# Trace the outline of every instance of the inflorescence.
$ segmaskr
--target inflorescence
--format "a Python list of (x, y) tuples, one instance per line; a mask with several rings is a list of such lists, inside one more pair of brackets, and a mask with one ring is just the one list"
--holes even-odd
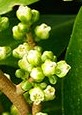
[[(18, 24), (12, 28), (13, 36), (15, 40), (21, 40), (22, 42), (21, 44), (12, 51), (12, 55), (16, 58), (18, 58), (18, 64), (19, 68), (17, 69), (15, 74), (17, 78), (22, 78), (21, 87), (24, 92), (25, 99), (31, 104), (33, 103), (36, 105), (40, 104), (41, 102), (53, 100), (56, 97), (55, 92), (55, 86), (53, 86), (57, 83), (57, 79), (65, 77), (68, 72), (71, 68), (70, 65), (67, 64), (65, 60), (62, 60), (57, 62), (57, 58), (52, 51), (43, 51), (41, 47), (37, 45), (39, 40), (45, 40), (49, 38), (51, 27), (44, 23), (36, 26), (31, 26), (39, 20), (40, 14), (37, 10), (32, 9), (27, 6), (19, 6), (19, 7), (16, 13), (17, 17), (18, 18), (20, 22)], [(4, 59), (9, 56), (10, 56), (11, 48), (9, 47), (0, 47), (0, 60), (3, 59)], [(47, 113), (44, 113), (40, 112), (35, 115), (47, 115)]]

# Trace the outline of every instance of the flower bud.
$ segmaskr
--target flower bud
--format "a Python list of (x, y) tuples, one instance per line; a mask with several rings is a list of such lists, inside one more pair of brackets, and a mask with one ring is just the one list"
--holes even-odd
[(36, 27), (35, 29), (35, 33), (38, 38), (43, 39), (48, 39), (49, 37), (49, 33), (51, 29), (51, 27), (46, 25), (47, 24), (42, 23), (44, 24), (40, 24), (42, 25)]
[(44, 93), (41, 88), (37, 87), (35, 87), (29, 91), (31, 101), (33, 101), (35, 105), (37, 105), (41, 103), (44, 99)]
[(40, 83), (39, 86), (43, 89), (45, 89), (47, 86), (48, 85), (44, 82)]
[(40, 12), (34, 9), (32, 11), (32, 22), (34, 22), (38, 21), (40, 13), (38, 13)]
[(27, 44), (29, 43), (25, 43), (21, 44), (16, 48), (13, 50), (13, 56), (17, 58), (23, 58), (24, 55), (27, 54), (30, 49), (31, 49), (29, 45)]
[(52, 51), (44, 51), (41, 57), (41, 59), (44, 63), (45, 61), (45, 60), (49, 59), (53, 61), (54, 57), (54, 55)]
[(43, 73), (41, 68), (39, 67), (35, 67), (37, 68), (33, 68), (30, 74), (31, 77), (37, 82), (41, 82), (44, 78), (45, 77)]
[(13, 36), (16, 40), (19, 40), (24, 39), (24, 33), (20, 32), (18, 28), (18, 26), (15, 26), (12, 28)]
[(16, 13), (17, 17), (20, 21), (24, 23), (29, 23), (27, 22), (31, 21), (32, 16), (32, 12), (30, 8), (26, 6), (21, 6), (23, 5), (19, 6), (19, 7)]
[(10, 57), (11, 52), (11, 48), (7, 46), (4, 46), (0, 47), (0, 60), (2, 60), (8, 57), (9, 55)]
[(44, 91), (45, 101), (53, 100), (55, 97), (55, 88), (49, 85), (48, 85), (46, 89)]
[(36, 50), (40, 52), (42, 52), (42, 47), (38, 46), (36, 46), (35, 45), (34, 50)]
[(39, 51), (35, 50), (30, 50), (28, 53), (27, 58), (28, 62), (34, 66), (38, 66), (40, 64), (41, 60), (41, 53)]
[(22, 59), (18, 61), (18, 66), (25, 71), (31, 72), (31, 71), (33, 68), (33, 66), (27, 61), (26, 56), (26, 54)]
[(54, 54), (53, 61), (57, 62), (57, 58)]
[(15, 73), (16, 77), (19, 78), (24, 79), (22, 80), (28, 79), (29, 75), (29, 73), (28, 72), (21, 69), (17, 69)]
[(66, 76), (66, 75), (71, 68), (70, 65), (69, 65), (63, 60), (58, 62), (57, 61), (56, 71), (55, 69), (55, 74), (60, 78), (61, 78), (65, 76)]
[(55, 73), (55, 71), (56, 63), (50, 60), (46, 60), (42, 65), (42, 67), (41, 65), (44, 75), (48, 77), (54, 75)]
[(0, 17), (0, 32), (6, 29), (7, 27), (8, 29), (9, 23), (9, 19), (6, 17)]
[(16, 77), (19, 78), (23, 77), (24, 75), (24, 71), (21, 69), (17, 69), (15, 73)]
[[(27, 91), (23, 93), (23, 95), (25, 99), (26, 102), (30, 104), (32, 104), (32, 102), (29, 97), (29, 92)], [(27, 115), (32, 115), (30, 113)]]
[(28, 81), (25, 81), (21, 83), (21, 86), (24, 91), (27, 91), (31, 89), (32, 88), (32, 84)]
[(23, 23), (19, 23), (18, 26), (19, 31), (24, 33), (25, 31), (25, 33), (29, 31), (29, 26), (28, 25)]
[(39, 112), (37, 113), (35, 114), (37, 115), (49, 115), (46, 113)]
[(56, 75), (51, 76), (49, 78), (49, 82), (52, 84), (56, 84), (57, 83), (57, 79)]

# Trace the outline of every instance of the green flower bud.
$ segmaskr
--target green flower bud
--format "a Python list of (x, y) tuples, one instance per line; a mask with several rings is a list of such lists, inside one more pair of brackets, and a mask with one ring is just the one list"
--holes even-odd
[(21, 69), (17, 69), (15, 73), (16, 77), (19, 78), (24, 79), (22, 80), (28, 79), (29, 75), (29, 73), (28, 72)]
[(26, 56), (25, 54), (24, 57), (20, 60), (18, 62), (18, 66), (25, 71), (31, 72), (31, 71), (33, 68), (33, 66), (27, 61)]
[(0, 17), (0, 32), (6, 29), (7, 27), (8, 29), (9, 23), (9, 19), (6, 17)]
[(19, 31), (24, 33), (25, 31), (25, 33), (29, 31), (29, 29), (30, 29), (28, 25), (23, 23), (19, 23), (18, 26)]
[(29, 91), (31, 101), (33, 101), (35, 105), (37, 105), (41, 103), (43, 100), (44, 102), (44, 93), (40, 87), (35, 87)]
[(46, 89), (44, 91), (45, 101), (53, 100), (55, 97), (55, 88), (49, 85), (48, 85)]
[(21, 44), (16, 48), (13, 50), (13, 56), (17, 58), (23, 58), (24, 55), (27, 54), (30, 49), (31, 49), (29, 45), (27, 44), (29, 43), (25, 43)]
[(34, 50), (36, 50), (40, 52), (42, 52), (42, 47), (38, 46), (36, 46), (35, 45)]
[(30, 74), (31, 77), (37, 82), (41, 82), (44, 78), (45, 77), (43, 73), (41, 68), (39, 67), (35, 67), (37, 68), (33, 68)]
[(48, 85), (44, 82), (40, 83), (39, 86), (43, 89), (45, 89), (47, 86)]
[(46, 25), (47, 24), (42, 23), (44, 24), (40, 24), (42, 25), (36, 27), (35, 29), (35, 33), (38, 38), (43, 39), (48, 39), (49, 37), (49, 33), (51, 29), (51, 27)]
[(41, 59), (44, 63), (45, 61), (45, 60), (49, 59), (53, 61), (54, 57), (54, 55), (52, 51), (44, 51), (41, 57)]
[(31, 89), (32, 88), (32, 84), (28, 81), (25, 81), (21, 83), (21, 86), (24, 91), (27, 91)]
[(53, 61), (55, 61), (56, 63), (57, 59), (57, 58), (54, 54)]
[(35, 50), (30, 50), (28, 53), (27, 58), (28, 62), (34, 66), (38, 66), (40, 64), (41, 60), (41, 53), (39, 51)]
[(57, 79), (56, 75), (51, 76), (49, 78), (49, 82), (52, 84), (56, 84), (57, 83)]
[(40, 12), (34, 9), (32, 11), (32, 22), (34, 22), (38, 21), (40, 13), (38, 13)]
[[(27, 103), (32, 104), (32, 101), (30, 100), (29, 93), (27, 90), (23, 95)], [(32, 115), (30, 113), (27, 115)]]
[(7, 46), (4, 46), (0, 47), (0, 60), (2, 60), (8, 57), (9, 55), (10, 57), (11, 52), (11, 48)]
[(22, 78), (24, 75), (24, 71), (21, 69), (17, 69), (15, 73), (16, 77), (18, 78)]
[(46, 60), (42, 65), (42, 67), (41, 65), (44, 75), (48, 77), (54, 75), (55, 73), (55, 71), (56, 63), (50, 60)]
[(19, 6), (19, 7), (16, 13), (17, 17), (20, 21), (24, 23), (29, 23), (27, 22), (31, 21), (32, 16), (32, 12), (30, 8), (26, 6), (21, 6), (23, 5)]
[(70, 65), (69, 65), (63, 60), (58, 62), (57, 61), (56, 71), (55, 69), (55, 74), (60, 78), (61, 78), (65, 76), (66, 76), (66, 75), (71, 68)]
[(37, 115), (49, 115), (46, 113), (39, 112), (37, 113), (35, 114)]
[(14, 26), (12, 29), (14, 39), (19, 40), (24, 39), (24, 33), (20, 32), (18, 28), (18, 26)]

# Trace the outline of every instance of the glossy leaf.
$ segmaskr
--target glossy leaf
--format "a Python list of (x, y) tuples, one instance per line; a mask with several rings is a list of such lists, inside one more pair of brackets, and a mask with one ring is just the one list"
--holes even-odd
[(76, 18), (73, 29), (72, 33), (68, 47), (66, 55), (66, 61), (70, 64), (71, 68), (71, 70), (68, 75), (66, 79), (65, 79), (63, 83), (64, 83), (63, 88), (64, 86), (63, 91), (63, 101), (64, 115), (81, 115), (82, 113), (82, 7), (81, 7), (79, 12)]
[(4, 14), (12, 10), (13, 6), (18, 5), (29, 5), (35, 2), (40, 1), (38, 0), (0, 0), (0, 15)]

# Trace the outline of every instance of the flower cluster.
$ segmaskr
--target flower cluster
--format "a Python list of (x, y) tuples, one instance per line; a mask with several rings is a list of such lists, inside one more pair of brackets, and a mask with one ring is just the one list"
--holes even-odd
[[(18, 68), (15, 73), (16, 77), (22, 79), (21, 86), (21, 88), (19, 89), (23, 90), (24, 95), (26, 100), (31, 104), (39, 105), (41, 102), (53, 100), (56, 97), (55, 92), (55, 86), (54, 86), (57, 82), (57, 78), (64, 78), (71, 68), (70, 65), (67, 64), (65, 60), (62, 60), (57, 62), (57, 58), (52, 51), (42, 51), (42, 47), (39, 46), (34, 43), (38, 43), (38, 41), (48, 39), (50, 34), (51, 27), (44, 23), (41, 24), (36, 26), (36, 22), (38, 21), (40, 15), (38, 11), (34, 9), (32, 9), (27, 6), (20, 5), (16, 13), (16, 15), (20, 22), (17, 25), (12, 28), (13, 37), (17, 40), (21, 41), (21, 45), (20, 43), (14, 50), (13, 48), (12, 55), (13, 57), (18, 58)], [(6, 59), (7, 57), (11, 55), (11, 47), (7, 46), (1, 46), (0, 49), (0, 60)], [(5, 17), (1, 18), (0, 16), (0, 31), (1, 31), (8, 27), (8, 18)], [(47, 115), (47, 113), (38, 112), (36, 115)], [(16, 110), (16, 108), (14, 107), (12, 107), (12, 111)], [(6, 74), (5, 73), (6, 77), (11, 78)], [(8, 113), (4, 113), (4, 115), (8, 115)], [(14, 113), (17, 114), (17, 111)]]
[[(22, 43), (17, 47), (14, 49), (12, 53), (15, 58), (18, 58), (18, 64), (19, 68), (17, 69), (15, 74), (16, 76), (17, 77), (22, 79), (21, 87), (23, 91), (25, 91), (24, 95), (27, 100), (29, 103), (33, 103), (36, 105), (40, 104), (41, 102), (46, 101), (52, 100), (56, 97), (55, 94), (55, 87), (52, 85), (56, 84), (58, 76), (59, 78), (63, 78), (68, 72), (71, 68), (70, 65), (67, 64), (65, 60), (62, 60), (57, 62), (57, 58), (52, 51), (42, 51), (42, 49), (40, 46), (36, 45), (32, 45), (34, 41), (37, 42), (42, 39), (48, 39), (50, 33), (51, 27), (47, 25), (44, 23), (35, 27), (31, 25), (34, 24), (39, 18), (39, 13), (38, 11), (33, 9), (33, 10), (26, 6), (20, 6), (17, 11), (16, 13), (17, 17), (20, 21), (20, 23), (16, 26), (14, 26), (12, 30), (13, 32), (13, 37), (17, 40), (23, 40), (23, 43)], [(46, 113), (42, 113), (40, 112), (35, 115), (47, 115)], [(32, 43), (29, 44), (29, 39), (33, 40)]]
[[(16, 13), (17, 17), (20, 21), (20, 23), (12, 28), (14, 38), (17, 40), (22, 40), (20, 39), (24, 40), (26, 36), (26, 34), (33, 31), (31, 27), (32, 27), (33, 24), (37, 21), (38, 21), (39, 17), (39, 11), (35, 10), (36, 9), (31, 9), (27, 6), (19, 6), (19, 7)], [(39, 41), (41, 39), (47, 39), (49, 37), (49, 33), (51, 29), (52, 28), (44, 23), (40, 25), (39, 25), (34, 28), (34, 32), (33, 32), (35, 37), (35, 41)]]

